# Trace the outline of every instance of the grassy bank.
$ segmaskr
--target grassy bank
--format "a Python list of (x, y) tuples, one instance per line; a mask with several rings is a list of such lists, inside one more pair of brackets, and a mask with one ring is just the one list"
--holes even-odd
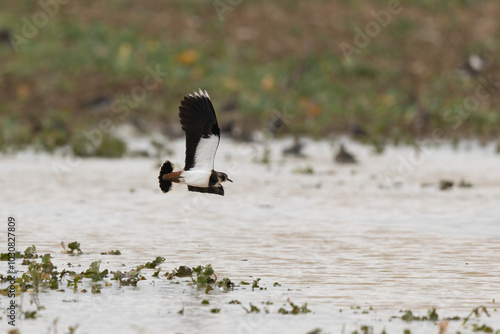
[[(244, 1), (235, 6), (228, 1), (126, 1), (103, 1), (71, 2), (44, 10), (36, 1), (20, 1), (3, 3), (0, 14), (0, 28), (9, 30), (13, 48), (6, 37), (0, 45), (0, 147), (22, 147), (31, 143), (47, 151), (77, 141), (83, 131), (96, 128), (106, 130), (129, 122), (142, 132), (160, 131), (168, 133), (170, 123), (177, 125), (177, 107), (182, 96), (191, 90), (200, 87), (209, 91), (219, 112), (220, 124), (229, 119), (242, 124), (245, 132), (267, 127), (269, 119), (278, 115), (286, 122), (283, 133), (302, 134), (320, 137), (363, 129), (367, 141), (411, 142), (416, 137), (431, 137), (439, 127), (441, 137), (496, 139), (500, 128), (500, 110), (498, 57), (500, 29), (500, 3), (459, 0), (437, 1), (402, 1), (393, 12), (388, 3), (376, 1), (350, 1), (336, 2), (321, 0), (304, 3), (296, 1)], [(468, 73), (459, 70), (473, 53), (484, 57), (485, 67), (480, 73)], [(151, 81), (151, 69), (160, 73), (155, 81)], [(345, 45), (356, 51), (346, 58)]]

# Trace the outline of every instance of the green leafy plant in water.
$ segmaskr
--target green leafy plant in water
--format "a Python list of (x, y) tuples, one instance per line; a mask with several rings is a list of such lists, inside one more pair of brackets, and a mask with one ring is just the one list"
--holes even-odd
[(67, 334), (75, 334), (77, 329), (78, 329), (79, 325), (73, 325), (75, 326), (70, 326), (68, 329), (68, 330)]
[(421, 317), (414, 315), (411, 310), (409, 310), (405, 311), (404, 315), (401, 317), (403, 321), (409, 322), (414, 321), (437, 321), (439, 318), (435, 308), (434, 308), (427, 310), (427, 316), (423, 316)]
[(289, 301), (288, 302), (292, 308), (291, 310), (287, 310), (283, 308), (278, 309), (278, 313), (285, 314), (294, 314), (309, 313), (312, 311), (311, 310), (307, 308), (307, 303), (305, 303), (301, 306), (296, 305), (291, 302), (289, 298), (287, 301)]
[(222, 280), (217, 283), (218, 287), (223, 288), (225, 290), (235, 289), (234, 288), (234, 283), (228, 278), (223, 278)]
[(63, 279), (65, 275), (74, 276), (76, 275), (76, 272), (75, 271), (71, 271), (64, 269), (59, 273), (59, 280), (62, 280)]
[(175, 269), (173, 270), (171, 275), (173, 276), (180, 277), (191, 277), (193, 272), (194, 271), (190, 268), (186, 266), (181, 266), (177, 269)]
[(490, 315), (486, 307), (482, 306), (478, 306), (471, 311), (467, 317), (465, 317), (463, 322), (462, 325), (464, 325), (467, 323), (471, 316), (475, 315), (477, 319), (478, 318), (480, 317), (482, 313), (490, 317)]
[(155, 269), (156, 267), (157, 266), (165, 261), (165, 258), (161, 257), (157, 256), (159, 257), (154, 258), (156, 259), (150, 262), (148, 262), (145, 264), (140, 266), (139, 265), (137, 269), (139, 270), (143, 268), (151, 269)]
[[(201, 265), (193, 269), (197, 276), (196, 281), (193, 277), (193, 281), (197, 284), (198, 287), (205, 287), (210, 284), (212, 284), (216, 282), (216, 277), (213, 269), (210, 264), (205, 265), (207, 266), (201, 266)], [(215, 278), (213, 277), (211, 276), (215, 276)]]
[(437, 313), (435, 308), (433, 308), (428, 310), (428, 317), (429, 321), (436, 321), (440, 318), (439, 317)]
[(311, 166), (307, 166), (302, 168), (299, 167), (293, 170), (293, 173), (296, 174), (314, 174), (314, 170)]
[(82, 282), (82, 276), (78, 274), (75, 274), (72, 279), (68, 279), (68, 287), (74, 287), (72, 288), (76, 291), (78, 288), (78, 284)]
[(58, 273), (56, 269), (58, 268), (52, 264), (51, 260), (51, 256), (50, 254), (46, 254), (42, 257), (41, 270), (41, 275), (42, 281), (46, 283), (45, 285), (49, 288), (52, 289), (58, 289), (59, 285), (58, 284), (58, 279), (57, 277)]
[(481, 325), (475, 324), (471, 325), (473, 326), (472, 331), (475, 332), (479, 332), (492, 333), (496, 334), (500, 333), (500, 330), (494, 331), (494, 329), (493, 328), (488, 326), (485, 324)]
[(411, 321), (415, 320), (415, 318), (411, 310), (407, 310), (403, 316), (402, 315), (402, 320), (407, 322), (411, 322)]
[[(0, 253), (0, 261), (8, 261), (9, 257), (9, 253)], [(14, 259), (23, 258), (23, 255), (18, 251), (17, 250), (14, 254)]]
[(100, 284), (93, 284), (91, 290), (91, 291), (93, 294), (97, 294), (101, 293), (101, 290), (103, 286)]
[(121, 255), (121, 251), (119, 250), (111, 250), (107, 252), (102, 252), (101, 255)]
[(119, 281), (121, 286), (137, 286), (138, 281), (145, 279), (143, 276), (140, 276), (140, 271), (138, 270), (131, 270), (131, 271), (123, 273), (120, 271), (114, 271), (110, 273), (113, 274), (113, 278), (110, 279), (115, 280)]
[(458, 187), (465, 188), (471, 188), (473, 187), (472, 183), (467, 181), (463, 179), (461, 179), (458, 185)]
[(357, 330), (351, 333), (354, 334), (374, 334), (374, 331), (372, 326), (362, 325), (359, 332)]
[[(23, 254), (22, 254), (18, 251), (14, 251), (14, 258), (17, 259), (21, 258), (28, 259), (38, 258), (38, 256), (36, 252), (36, 248), (33, 244), (33, 246), (27, 247)], [(8, 261), (10, 253), (1, 253), (0, 256), (0, 261)]]
[(33, 246), (29, 247), (28, 246), (24, 252), (24, 258), (28, 259), (37, 258), (38, 258), (38, 256), (36, 252), (36, 248), (34, 244)]
[(258, 278), (254, 280), (252, 286), (252, 291), (256, 288), (260, 288), (259, 283), (259, 281), (262, 279)]
[(260, 311), (260, 309), (254, 305), (250, 303), (250, 313), (255, 312), (255, 313), (259, 313)]
[(100, 267), (101, 261), (99, 260), (91, 263), (89, 269), (82, 273), (82, 277), (83, 276), (87, 278), (91, 278), (94, 281), (99, 281), (104, 279), (108, 274), (108, 270), (106, 269), (102, 272), (100, 271)]
[(22, 312), (21, 316), (25, 319), (36, 319), (37, 315), (36, 316), (37, 311), (36, 310), (34, 311), (26, 311)]
[(70, 250), (66, 251), (63, 241), (61, 244), (64, 249), (66, 253), (68, 253), (72, 255), (75, 255), (75, 250), (77, 255), (83, 254), (83, 253), (80, 248), (80, 243), (76, 241), (75, 241), (68, 244), (68, 249)]
[(54, 289), (58, 288), (58, 277), (57, 267), (52, 264), (50, 254), (45, 254), (42, 258), (42, 262), (38, 264), (35, 260), (29, 261), (28, 269), (22, 276), (17, 278), (16, 281), (19, 285), (21, 292), (25, 292), (29, 289), (33, 289), (37, 294), (40, 287)]
[(250, 309), (248, 309), (242, 305), (243, 309), (248, 313), (260, 313), (261, 310), (257, 307), (251, 303), (250, 304)]

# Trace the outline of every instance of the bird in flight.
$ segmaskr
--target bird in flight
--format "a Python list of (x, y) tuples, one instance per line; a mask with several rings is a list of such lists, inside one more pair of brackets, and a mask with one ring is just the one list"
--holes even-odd
[(190, 94), (184, 97), (179, 108), (180, 123), (186, 136), (186, 141), (185, 164), (184, 169), (177, 166), (168, 160), (165, 161), (161, 168), (159, 176), (159, 185), (161, 190), (166, 193), (176, 187), (173, 185), (186, 184), (189, 191), (224, 195), (224, 189), (221, 183), (225, 181), (231, 181), (225, 173), (214, 171), (214, 161), (220, 138), (220, 130), (217, 121), (216, 115), (208, 93), (199, 89), (194, 95)]

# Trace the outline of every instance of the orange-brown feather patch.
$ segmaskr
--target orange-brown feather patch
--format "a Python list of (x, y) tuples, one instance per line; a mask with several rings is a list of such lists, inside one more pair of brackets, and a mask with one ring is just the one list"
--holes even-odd
[(180, 183), (180, 176), (182, 173), (182, 171), (176, 171), (178, 172), (173, 172), (165, 174), (162, 177), (163, 180), (165, 180), (178, 183), (179, 181)]

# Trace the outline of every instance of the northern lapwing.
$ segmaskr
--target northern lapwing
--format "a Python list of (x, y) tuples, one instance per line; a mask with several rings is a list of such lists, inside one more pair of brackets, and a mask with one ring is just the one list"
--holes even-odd
[(354, 155), (347, 151), (344, 145), (345, 144), (341, 144), (338, 152), (335, 156), (335, 160), (337, 163), (350, 164), (356, 164), (357, 162), (356, 157), (355, 159)]
[(165, 193), (173, 189), (173, 184), (186, 184), (189, 191), (224, 195), (224, 189), (221, 183), (227, 181), (232, 182), (225, 173), (214, 171), (214, 160), (220, 139), (220, 131), (215, 112), (208, 93), (199, 89), (194, 95), (190, 94), (184, 97), (179, 108), (180, 122), (185, 133), (186, 137), (185, 165), (183, 169), (166, 160), (161, 168), (159, 176), (159, 185), (161, 190)]
[(485, 69), (486, 65), (486, 61), (481, 56), (476, 54), (471, 54), (464, 63), (459, 69), (460, 73), (465, 77), (475, 77), (477, 76)]
[(294, 137), (294, 141), (292, 145), (292, 146), (285, 148), (282, 152), (283, 156), (292, 155), (298, 157), (304, 157), (302, 151), (305, 145), (298, 137)]

